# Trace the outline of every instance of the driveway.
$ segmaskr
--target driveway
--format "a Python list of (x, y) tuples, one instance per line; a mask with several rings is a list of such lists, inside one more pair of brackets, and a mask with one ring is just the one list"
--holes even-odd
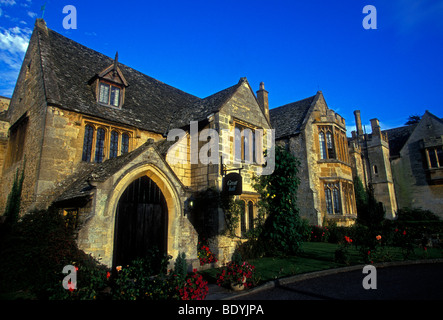
[(376, 265), (376, 285), (376, 289), (364, 289), (362, 280), (367, 276), (373, 276), (375, 273), (363, 274), (363, 266), (334, 270), (330, 270), (309, 275), (303, 275), (275, 281), (235, 296), (225, 297), (230, 300), (443, 300), (443, 263), (440, 259), (438, 262), (430, 263), (397, 264)]

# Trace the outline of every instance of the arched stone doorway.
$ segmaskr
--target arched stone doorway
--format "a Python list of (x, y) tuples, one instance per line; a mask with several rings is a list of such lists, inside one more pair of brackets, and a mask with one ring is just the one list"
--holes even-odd
[(161, 253), (167, 253), (168, 223), (168, 208), (165, 197), (159, 187), (152, 179), (145, 175), (143, 175), (128, 185), (120, 197), (116, 208), (115, 225), (113, 265), (126, 265), (136, 258), (145, 257), (150, 249), (158, 248)]

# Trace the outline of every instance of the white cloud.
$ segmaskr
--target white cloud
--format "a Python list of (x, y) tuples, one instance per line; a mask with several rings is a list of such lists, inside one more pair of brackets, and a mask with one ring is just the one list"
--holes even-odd
[(28, 28), (22, 28), (15, 26), (17, 27), (6, 29), (0, 27), (0, 50), (5, 51), (13, 55), (23, 55), (26, 51), (32, 30)]
[(37, 13), (29, 11), (27, 13), (29, 17), (34, 18), (37, 16)]
[(0, 0), (0, 4), (3, 5), (11, 5), (11, 6), (16, 4), (15, 0)]
[(0, 86), (0, 95), (10, 96), (11, 95), (19, 72), (22, 64), (23, 59), (27, 49), (32, 30), (26, 27), (23, 28), (17, 27), (7, 29), (0, 27), (0, 67), (2, 79)]
[(22, 2), (20, 5), (23, 7), (31, 7), (29, 6), (33, 3), (32, 2), (31, 0), (26, 0), (26, 2)]

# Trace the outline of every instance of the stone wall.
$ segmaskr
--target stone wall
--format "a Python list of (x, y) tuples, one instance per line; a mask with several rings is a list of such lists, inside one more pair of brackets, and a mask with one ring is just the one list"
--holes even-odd
[(374, 195), (377, 200), (378, 201), (382, 202), (386, 212), (386, 218), (391, 219), (395, 217), (397, 209), (397, 205), (395, 197), (393, 177), (392, 176), (391, 165), (389, 159), (389, 146), (387, 141), (378, 136), (373, 135), (371, 139), (367, 141), (367, 146), (368, 168), (370, 180), (374, 189)]
[[(9, 126), (10, 126), (8, 121), (4, 121), (0, 119), (0, 177), (1, 177), (6, 156), (8, 143), (8, 134)], [(0, 96), (0, 113), (4, 112), (5, 116), (9, 107), (10, 99), (5, 97)]]
[(42, 71), (41, 60), (39, 59), (38, 36), (33, 32), (18, 78), (17, 83), (10, 104), (8, 112), (8, 116), (10, 120), (10, 125), (14, 126), (18, 120), (26, 116), (28, 120), (26, 129), (26, 133), (23, 146), (23, 155), (21, 159), (11, 164), (11, 144), (8, 142), (8, 149), (2, 176), (0, 182), (0, 212), (4, 212), (7, 196), (10, 192), (16, 171), (22, 169), (25, 165), (25, 178), (23, 183), (22, 196), (22, 213), (33, 208), (35, 200), (35, 195), (40, 165), (40, 160), (46, 116), (47, 109), (44, 90), (44, 86), (42, 80)]
[(426, 209), (431, 211), (443, 218), (443, 184), (432, 184), (429, 179), (428, 172), (429, 172), (424, 149), (423, 140), (430, 137), (439, 137), (443, 135), (443, 124), (437, 119), (427, 113), (426, 112), (422, 119), (415, 129), (402, 149), (399, 158), (393, 159), (391, 161), (392, 170), (394, 178), (396, 194), (399, 208), (409, 207)]
[(104, 128), (106, 133), (105, 146), (105, 161), (109, 153), (109, 135), (111, 131), (116, 129), (130, 134), (130, 146), (129, 151), (134, 150), (151, 138), (157, 141), (162, 138), (161, 135), (119, 124), (109, 123), (97, 118), (83, 116), (82, 114), (66, 110), (62, 108), (53, 106), (49, 106), (46, 116), (46, 127), (44, 131), (43, 146), (41, 153), (41, 161), (38, 179), (36, 189), (36, 206), (43, 208), (47, 207), (63, 190), (64, 183), (68, 178), (76, 175), (82, 167), (82, 158), (85, 127), (87, 123), (94, 126)]

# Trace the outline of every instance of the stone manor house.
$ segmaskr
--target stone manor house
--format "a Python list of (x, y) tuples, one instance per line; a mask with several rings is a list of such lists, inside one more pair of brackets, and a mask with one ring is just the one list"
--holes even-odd
[[(257, 146), (266, 148), (268, 134), (274, 129), (277, 142), (284, 145), (301, 161), (298, 200), (301, 216), (318, 225), (333, 221), (341, 225), (351, 225), (356, 219), (353, 177), (358, 175), (365, 184), (373, 182), (377, 199), (383, 203), (388, 217), (394, 217), (397, 207), (390, 157), (388, 133), (381, 131), (377, 119), (372, 120), (372, 134), (363, 134), (359, 112), (356, 111), (357, 131), (350, 140), (346, 137), (345, 119), (327, 107), (324, 96), (320, 91), (311, 97), (269, 110), (268, 94), (262, 82), (255, 93), (245, 77), (233, 85), (202, 99), (163, 83), (120, 63), (117, 56), (113, 59), (81, 45), (47, 28), (45, 20), (37, 19), (9, 107), (3, 98), (0, 113), (0, 160), (1, 186), (0, 209), (2, 213), (17, 170), (25, 170), (22, 194), (22, 213), (53, 206), (74, 218), (78, 246), (109, 266), (123, 264), (155, 245), (175, 258), (182, 251), (190, 261), (197, 261), (198, 232), (193, 223), (202, 217), (192, 217), (192, 200), (196, 192), (213, 188), (221, 190), (225, 173), (241, 168), (242, 191), (235, 197), (243, 202), (243, 211), (235, 238), (224, 235), (225, 221), (221, 208), (212, 220), (218, 232), (210, 244), (221, 264), (229, 260), (244, 231), (253, 228), (253, 220), (257, 215), (258, 195), (252, 187), (252, 177), (263, 169), (262, 161), (255, 151)], [(440, 126), (435, 139), (425, 140), (425, 145), (435, 149), (435, 158), (443, 165), (441, 150), (441, 120), (431, 119)], [(202, 153), (221, 159), (224, 163), (181, 161), (174, 159), (182, 151), (187, 159)], [(207, 151), (208, 129), (229, 133), (213, 148)], [(166, 138), (172, 129), (180, 129), (183, 134), (173, 141)], [(440, 173), (430, 157), (431, 179)], [(200, 137), (192, 142), (193, 125)], [(172, 146), (178, 146), (176, 152), (169, 152)]]

